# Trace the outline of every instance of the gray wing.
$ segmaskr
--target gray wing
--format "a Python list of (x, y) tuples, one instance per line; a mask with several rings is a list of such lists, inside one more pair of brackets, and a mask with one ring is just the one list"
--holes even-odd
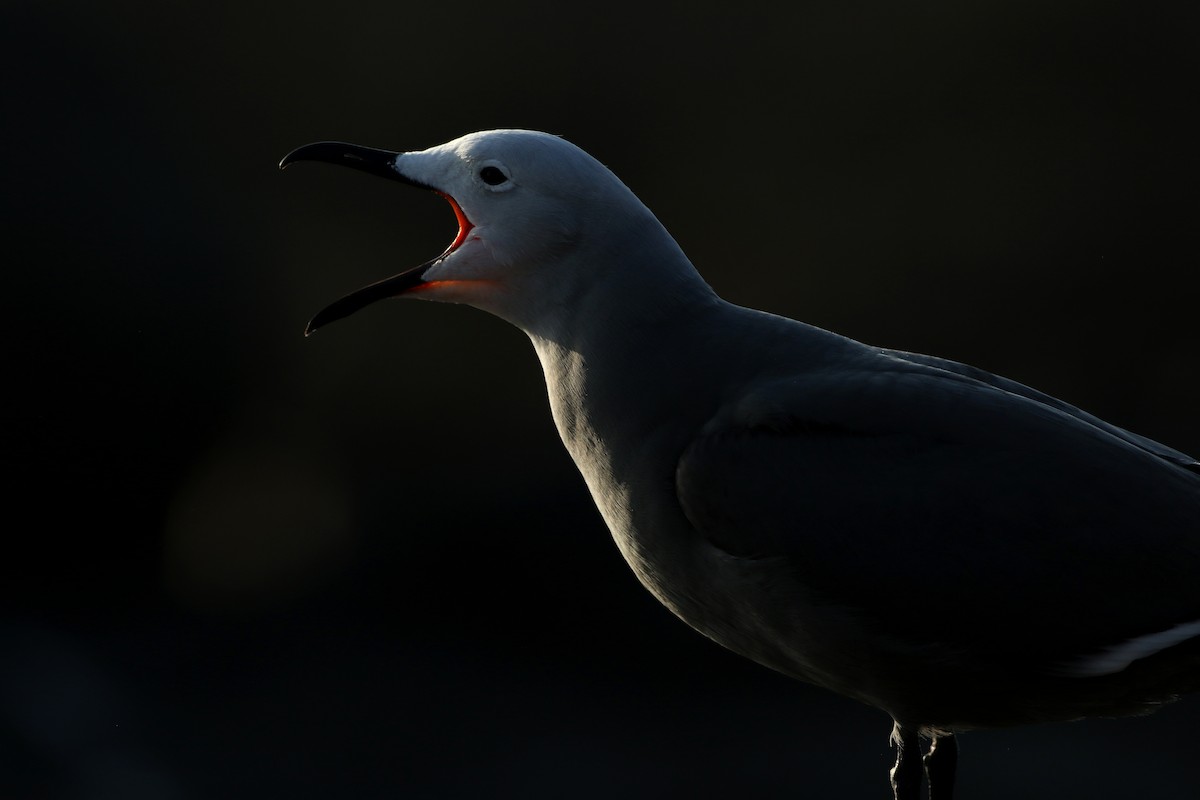
[[(1063, 404), (1042, 402), (1039, 395), (929, 364), (881, 359), (867, 368), (770, 383), (738, 399), (691, 444), (679, 462), (676, 478), (679, 501), (692, 525), (717, 548), (750, 562), (770, 563), (770, 581), (793, 580), (814, 603), (842, 607), (909, 642), (938, 644), (1008, 658), (1059, 663), (1130, 638), (1200, 619), (1200, 477), (1186, 467), (1196, 461), (1141, 437), (1122, 435)], [(938, 615), (918, 612), (914, 604), (938, 607)]]
[(966, 364), (932, 356), (888, 349), (882, 349), (881, 354), (916, 364), (928, 366), (972, 379), (986, 385), (1017, 395), (1062, 412), (1186, 468), (1200, 473), (1200, 461), (1155, 441), (1106, 422), (1078, 408), (1023, 384)]

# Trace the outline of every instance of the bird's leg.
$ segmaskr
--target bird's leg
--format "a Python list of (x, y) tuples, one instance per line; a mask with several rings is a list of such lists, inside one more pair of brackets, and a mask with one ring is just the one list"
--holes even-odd
[(919, 800), (923, 773), (919, 737), (916, 731), (905, 729), (895, 722), (891, 739), (896, 748), (897, 755), (895, 764), (890, 773), (891, 783), (895, 800)]
[(949, 734), (933, 736), (928, 752), (923, 759), (929, 790), (929, 800), (952, 800), (954, 787), (958, 752), (957, 738)]

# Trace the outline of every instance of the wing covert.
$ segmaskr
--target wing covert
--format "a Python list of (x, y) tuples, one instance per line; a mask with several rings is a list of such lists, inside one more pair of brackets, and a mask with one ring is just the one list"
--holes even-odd
[[(960, 640), (978, 648), (988, 641), (1026, 641), (1043, 649), (1079, 652), (1111, 643), (1115, 630), (1132, 637), (1200, 617), (1200, 478), (1156, 454), (1060, 409), (960, 374), (919, 370), (839, 374), (815, 380), (782, 380), (763, 385), (730, 405), (691, 444), (678, 463), (676, 486), (681, 507), (697, 531), (713, 546), (733, 556), (772, 564), (772, 580), (794, 580), (821, 602), (849, 608), (915, 641), (945, 640), (946, 616), (927, 626), (922, 615), (898, 613), (897, 604), (916, 596), (950, 609)], [(1004, 603), (1043, 608), (1040, 629), (1013, 632)], [(1159, 586), (1154, 598), (1137, 596), (1134, 587)]]

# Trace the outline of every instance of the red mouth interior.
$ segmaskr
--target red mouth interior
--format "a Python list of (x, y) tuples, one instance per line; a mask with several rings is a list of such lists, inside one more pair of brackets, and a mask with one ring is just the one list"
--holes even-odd
[(469, 233), (474, 227), (454, 198), (447, 194), (439, 191), (438, 194), (448, 201), (454, 212), (459, 225), (459, 229), (455, 238), (448, 248), (446, 252), (450, 252), (460, 246), (466, 239)]

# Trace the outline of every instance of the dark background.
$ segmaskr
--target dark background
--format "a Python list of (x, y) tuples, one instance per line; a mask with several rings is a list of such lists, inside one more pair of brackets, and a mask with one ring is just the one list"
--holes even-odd
[[(953, 357), (1016, 378), (1188, 452), (1200, 452), (1197, 292), (1196, 15), (1145, 2), (801, 2), (779, 11), (688, 3), (274, 2), (5, 2), (0, 16), (6, 518), (0, 657), (0, 796), (7, 798), (464, 798), (887, 797), (888, 720), (879, 712), (787, 680), (725, 652), (677, 622), (639, 587), (614, 547), (551, 426), (538, 364), (523, 334), (471, 308), (382, 303), (305, 341), (302, 326), (328, 300), (439, 253), (455, 230), (449, 210), (428, 195), (318, 164), (277, 172), (282, 154), (310, 140), (338, 139), (394, 149), (421, 149), (476, 129), (526, 126), (564, 135), (608, 164), (657, 213), (722, 295), (880, 344)], [(1196, 798), (1199, 708), (1195, 697), (1150, 718), (968, 734), (960, 785), (966, 797)]]

